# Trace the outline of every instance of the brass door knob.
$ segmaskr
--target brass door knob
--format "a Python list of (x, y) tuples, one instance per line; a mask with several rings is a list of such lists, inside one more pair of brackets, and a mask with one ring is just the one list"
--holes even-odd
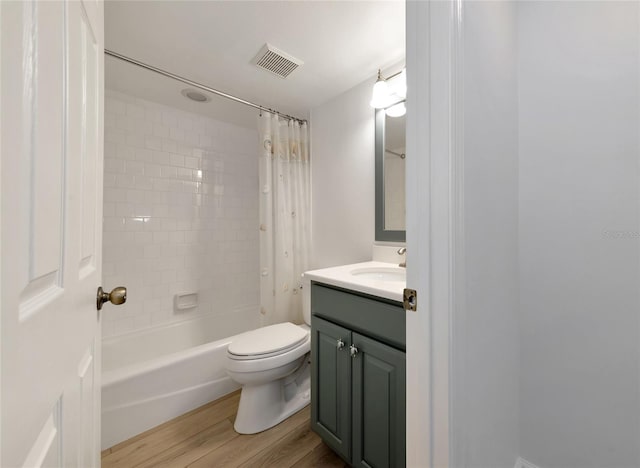
[(97, 289), (97, 297), (96, 302), (97, 310), (101, 310), (104, 303), (106, 302), (110, 302), (115, 305), (119, 305), (125, 303), (127, 298), (127, 291), (126, 287), (115, 287), (110, 293), (104, 292), (101, 286)]

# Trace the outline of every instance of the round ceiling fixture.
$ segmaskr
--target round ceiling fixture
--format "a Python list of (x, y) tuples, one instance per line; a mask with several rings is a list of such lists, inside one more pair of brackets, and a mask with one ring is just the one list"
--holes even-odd
[(193, 89), (185, 89), (181, 91), (182, 95), (191, 100), (200, 103), (207, 102), (211, 100), (211, 98), (203, 93), (197, 90)]

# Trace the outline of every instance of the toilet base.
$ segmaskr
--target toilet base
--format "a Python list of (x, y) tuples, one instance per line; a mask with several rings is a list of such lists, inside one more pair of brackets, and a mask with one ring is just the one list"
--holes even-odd
[(307, 406), (310, 402), (310, 371), (308, 365), (303, 365), (301, 372), (278, 380), (258, 385), (244, 385), (242, 389), (239, 406), (234, 426), (235, 431), (242, 434), (254, 434), (271, 428)]

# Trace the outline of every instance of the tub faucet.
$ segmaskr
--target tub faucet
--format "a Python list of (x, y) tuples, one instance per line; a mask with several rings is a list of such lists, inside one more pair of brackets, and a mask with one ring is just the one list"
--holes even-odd
[[(397, 254), (400, 255), (406, 255), (406, 247), (402, 247), (398, 249)], [(399, 268), (400, 267), (406, 268), (406, 258), (405, 256), (405, 261), (399, 264)]]

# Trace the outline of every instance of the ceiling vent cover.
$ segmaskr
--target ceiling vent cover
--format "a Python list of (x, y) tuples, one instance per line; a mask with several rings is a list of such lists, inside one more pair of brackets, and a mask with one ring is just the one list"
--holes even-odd
[(261, 49), (251, 62), (258, 67), (268, 71), (282, 78), (286, 78), (291, 73), (304, 63), (300, 60), (274, 47), (267, 43)]

